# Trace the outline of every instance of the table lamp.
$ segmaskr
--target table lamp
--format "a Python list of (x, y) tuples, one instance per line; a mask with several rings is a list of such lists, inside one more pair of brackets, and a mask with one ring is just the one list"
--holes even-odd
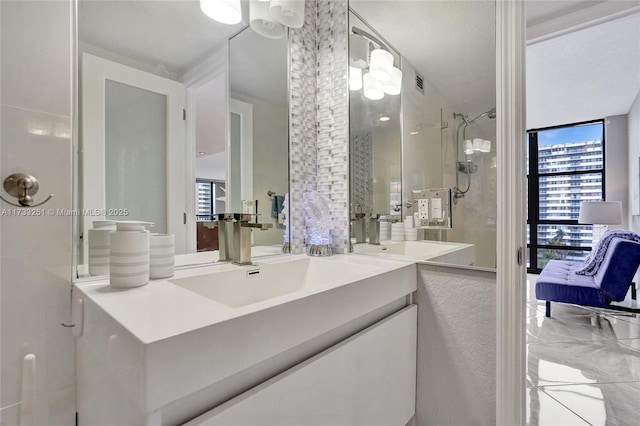
[(584, 201), (580, 203), (580, 209), (578, 223), (583, 224), (593, 224), (593, 246), (595, 247), (604, 232), (608, 230), (608, 225), (618, 225), (622, 224), (622, 209), (621, 202), (617, 201)]

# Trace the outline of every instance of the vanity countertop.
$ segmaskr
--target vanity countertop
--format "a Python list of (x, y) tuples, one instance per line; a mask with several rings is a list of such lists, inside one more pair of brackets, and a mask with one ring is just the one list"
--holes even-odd
[[(177, 270), (172, 278), (152, 280), (145, 286), (127, 289), (110, 288), (108, 279), (75, 284), (76, 294), (89, 299), (125, 328), (143, 344), (147, 344), (258, 312), (372, 277), (404, 268), (415, 268), (414, 262), (401, 260), (349, 254), (318, 258), (303, 255), (281, 256), (256, 260), (254, 265), (244, 266), (229, 264), (220, 264)], [(296, 291), (237, 307), (229, 306), (198, 294), (171, 282), (187, 278), (204, 276), (214, 282), (217, 274), (238, 270), (247, 272), (257, 270), (266, 265), (294, 263), (307, 260), (314, 263), (314, 267), (308, 269), (304, 284)], [(406, 283), (389, 282), (389, 286), (408, 287), (402, 290), (407, 294), (415, 290), (415, 281)]]

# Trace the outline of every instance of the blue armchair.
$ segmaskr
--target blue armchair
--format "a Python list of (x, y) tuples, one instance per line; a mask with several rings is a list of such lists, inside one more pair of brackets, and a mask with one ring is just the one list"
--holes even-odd
[[(551, 260), (543, 269), (536, 282), (536, 299), (546, 301), (546, 316), (551, 317), (551, 302), (561, 302), (587, 306), (610, 308), (617, 309), (610, 303), (624, 300), (640, 262), (640, 243), (626, 239), (615, 237), (610, 242), (603, 260), (595, 275), (580, 275), (575, 272), (583, 266), (582, 262)], [(621, 310), (639, 312), (635, 309), (627, 308)]]

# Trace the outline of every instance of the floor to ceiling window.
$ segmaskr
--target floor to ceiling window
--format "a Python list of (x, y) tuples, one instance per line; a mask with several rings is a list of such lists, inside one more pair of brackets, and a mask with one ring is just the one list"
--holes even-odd
[(592, 241), (592, 226), (577, 223), (581, 201), (597, 201), (605, 199), (604, 186), (604, 120), (597, 120), (528, 131), (528, 218), (527, 222), (528, 242), (528, 271), (534, 273), (539, 272), (550, 259), (583, 260), (591, 249)]

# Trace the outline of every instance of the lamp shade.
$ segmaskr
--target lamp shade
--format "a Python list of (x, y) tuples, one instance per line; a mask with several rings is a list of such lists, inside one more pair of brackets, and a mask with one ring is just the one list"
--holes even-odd
[(398, 95), (401, 93), (402, 77), (402, 71), (396, 67), (392, 67), (391, 79), (383, 84), (383, 88), (386, 94), (393, 95)]
[(618, 225), (622, 223), (622, 211), (621, 202), (615, 201), (584, 201), (580, 203), (580, 209), (578, 223), (604, 225), (609, 224), (614, 225)]
[(349, 69), (349, 89), (353, 91), (359, 90), (363, 87), (362, 74), (362, 69), (350, 66)]
[(278, 39), (283, 37), (285, 32), (283, 25), (273, 19), (270, 13), (269, 4), (258, 0), (250, 0), (250, 5), (249, 9), (250, 13), (250, 26), (255, 32), (265, 37), (273, 39)]
[(202, 11), (210, 18), (225, 24), (236, 24), (241, 21), (242, 17), (240, 0), (200, 0), (200, 6)]
[(378, 100), (384, 98), (384, 92), (382, 82), (372, 77), (371, 73), (366, 73), (363, 77), (364, 96), (371, 100)]
[(385, 82), (391, 80), (393, 65), (393, 57), (391, 53), (385, 50), (377, 48), (371, 51), (370, 60), (370, 73), (372, 77), (382, 82)]
[(270, 11), (272, 16), (275, 20), (288, 27), (293, 28), (299, 28), (303, 26), (305, 14), (305, 0), (271, 0), (270, 5)]

